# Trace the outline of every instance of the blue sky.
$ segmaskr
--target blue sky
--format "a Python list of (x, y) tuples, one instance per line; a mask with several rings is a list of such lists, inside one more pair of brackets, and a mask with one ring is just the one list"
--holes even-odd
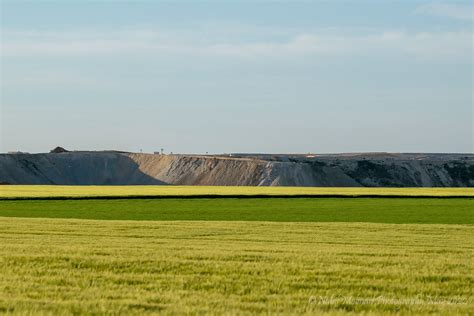
[(267, 152), (280, 153), (388, 151), (393, 152), (473, 152), (473, 6), (470, 1), (219, 1), (206, 2), (114, 1), (2, 1), (1, 126), (1, 151), (45, 152), (57, 145), (79, 150), (113, 149), (151, 152), (160, 148), (177, 153)]

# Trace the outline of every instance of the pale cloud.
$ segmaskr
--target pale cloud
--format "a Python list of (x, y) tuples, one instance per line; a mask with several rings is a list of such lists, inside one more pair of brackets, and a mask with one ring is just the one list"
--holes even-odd
[(417, 8), (416, 13), (427, 14), (436, 16), (445, 17), (461, 20), (474, 20), (474, 16), (473, 12), (474, 6), (467, 4), (442, 3), (432, 3), (430, 4), (426, 4), (421, 6)]
[(188, 36), (184, 37), (174, 36), (150, 30), (140, 30), (136, 31), (112, 32), (39, 32), (5, 31), (2, 44), (2, 56), (7, 57), (70, 56), (85, 56), (90, 57), (117, 54), (123, 55), (130, 54), (153, 54), (158, 58), (163, 55), (187, 55), (232, 58), (292, 58), (300, 56), (332, 56), (336, 57), (347, 55), (405, 55), (430, 59), (445, 58), (459, 59), (472, 57), (473, 32), (467, 31), (445, 32), (425, 32), (411, 33), (396, 31), (390, 31), (375, 33), (367, 35), (330, 34), (320, 33), (298, 34), (290, 37), (286, 40), (274, 41), (253, 41), (247, 42), (213, 41), (211, 37), (207, 38)]

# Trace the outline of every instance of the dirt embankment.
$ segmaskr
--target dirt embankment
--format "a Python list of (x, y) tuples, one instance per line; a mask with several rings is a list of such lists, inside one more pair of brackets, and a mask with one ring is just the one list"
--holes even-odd
[(428, 154), (356, 154), (334, 155), (246, 155), (220, 156), (170, 155), (159, 155), (117, 152), (61, 152), (45, 154), (0, 154), (0, 183), (19, 184), (105, 185), (164, 185), (168, 184), (181, 185), (227, 185), (252, 186), (331, 186), (354, 187), (358, 186), (391, 187), (419, 187), (474, 186), (474, 154)]

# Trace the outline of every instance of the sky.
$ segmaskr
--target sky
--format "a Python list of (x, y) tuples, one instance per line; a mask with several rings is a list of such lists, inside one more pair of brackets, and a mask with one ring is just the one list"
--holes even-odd
[(164, 148), (165, 152), (184, 153), (228, 153), (232, 152), (271, 153), (406, 152), (473, 152), (473, 63), (473, 4), (469, 1), (235, 1), (20, 1), (1, 0), (1, 108), (0, 151), (46, 152), (59, 145), (71, 150), (116, 150), (153, 152)]

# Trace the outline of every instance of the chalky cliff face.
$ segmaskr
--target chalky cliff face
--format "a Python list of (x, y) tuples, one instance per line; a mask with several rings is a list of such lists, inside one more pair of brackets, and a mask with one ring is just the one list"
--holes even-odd
[(52, 184), (75, 185), (180, 185), (293, 186), (322, 186), (355, 187), (359, 186), (382, 187), (474, 187), (474, 155), (470, 154), (361, 154), (315, 155), (311, 156), (299, 155), (257, 155), (243, 154), (207, 156), (191, 155), (161, 155), (115, 152), (61, 152), (45, 154), (0, 154), (0, 184)]

